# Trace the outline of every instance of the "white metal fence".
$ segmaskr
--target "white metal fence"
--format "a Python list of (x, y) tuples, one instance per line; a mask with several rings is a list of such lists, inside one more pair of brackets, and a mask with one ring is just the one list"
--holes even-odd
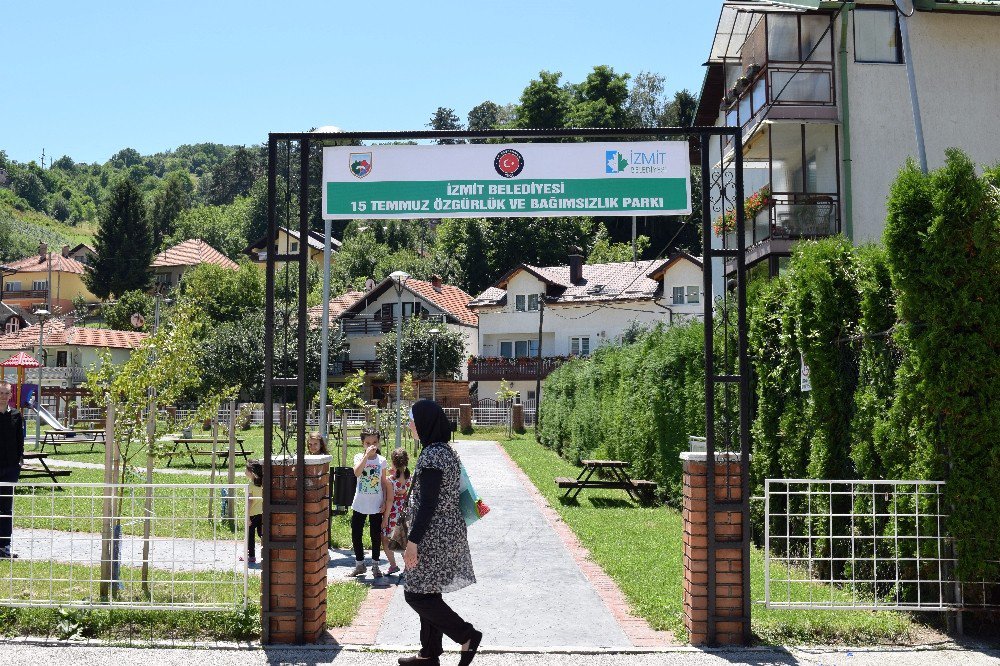
[(906, 480), (839, 480), (769, 479), (765, 481), (764, 539), (765, 571), (764, 603), (771, 608), (939, 611), (959, 610), (972, 604), (978, 607), (991, 606), (997, 584), (957, 580), (954, 543), (946, 530), (947, 515), (943, 502), (943, 482)]
[[(12, 550), (18, 558), (0, 560), (0, 606), (30, 606), (76, 608), (104, 608), (246, 610), (248, 598), (247, 525), (247, 484), (121, 484), (79, 483), (2, 483), (0, 494), (14, 492)], [(0, 520), (10, 520), (11, 514), (4, 511)]]

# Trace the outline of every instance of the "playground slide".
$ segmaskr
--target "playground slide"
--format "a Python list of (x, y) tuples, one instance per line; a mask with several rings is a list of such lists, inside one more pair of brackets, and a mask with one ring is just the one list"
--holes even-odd
[(67, 431), (69, 429), (58, 421), (54, 416), (43, 407), (39, 405), (33, 405), (33, 408), (36, 410), (43, 422), (51, 428), (61, 431)]

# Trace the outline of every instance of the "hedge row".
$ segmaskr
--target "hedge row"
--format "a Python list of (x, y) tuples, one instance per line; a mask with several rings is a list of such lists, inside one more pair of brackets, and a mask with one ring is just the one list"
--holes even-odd
[[(749, 300), (750, 351), (754, 382), (752, 469), (755, 487), (766, 477), (944, 479), (950, 531), (957, 540), (961, 573), (967, 581), (1000, 579), (1000, 357), (1000, 167), (978, 176), (972, 163), (960, 151), (948, 151), (945, 167), (927, 176), (908, 163), (892, 188), (883, 247), (855, 248), (843, 237), (797, 244), (787, 270), (777, 279), (753, 284)], [(630, 461), (636, 474), (656, 481), (676, 498), (679, 486), (679, 452), (686, 449), (688, 435), (704, 433), (703, 330), (699, 323), (654, 330), (633, 344), (601, 348), (592, 358), (565, 364), (546, 380), (541, 408), (540, 440), (572, 460), (599, 453)], [(811, 392), (799, 388), (802, 362), (811, 369)]]
[(602, 346), (588, 359), (580, 359), (562, 365), (545, 379), (538, 434), (542, 443), (574, 461), (597, 455), (631, 461), (631, 474), (636, 477), (655, 481), (672, 497), (679, 497), (680, 479), (680, 452), (688, 449), (688, 435), (704, 433), (703, 328), (699, 322), (669, 327), (660, 326), (643, 335), (634, 344)]

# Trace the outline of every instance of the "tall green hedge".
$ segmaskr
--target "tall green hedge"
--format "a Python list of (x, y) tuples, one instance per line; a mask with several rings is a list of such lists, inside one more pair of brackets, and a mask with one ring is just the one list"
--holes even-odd
[(966, 579), (998, 580), (1000, 567), (1000, 347), (1000, 168), (993, 168), (980, 177), (968, 157), (956, 150), (949, 150), (944, 167), (926, 176), (911, 161), (901, 172), (890, 193), (884, 239), (892, 283), (898, 294), (899, 340), (908, 353), (896, 376), (896, 393), (882, 447), (913, 451), (908, 472), (920, 478), (944, 479), (950, 516), (948, 530), (957, 539), (960, 573)]
[(688, 435), (704, 434), (703, 326), (698, 322), (668, 327), (657, 327), (632, 344), (602, 346), (592, 357), (568, 362), (549, 375), (543, 386), (539, 434), (541, 443), (576, 461), (597, 454), (630, 461), (632, 475), (657, 482), (671, 499), (680, 498), (680, 452), (688, 449)]

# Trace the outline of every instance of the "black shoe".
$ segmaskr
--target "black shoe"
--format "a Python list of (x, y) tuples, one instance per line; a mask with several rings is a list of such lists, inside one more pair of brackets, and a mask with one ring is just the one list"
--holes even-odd
[(397, 662), (402, 666), (440, 666), (439, 658), (435, 657), (431, 658), (425, 658), (415, 655), (416, 656), (400, 657)]
[(10, 547), (6, 548), (0, 549), (0, 559), (17, 559), (18, 555), (10, 550)]
[(469, 641), (469, 648), (460, 652), (461, 658), (460, 656), (459, 666), (469, 666), (473, 660), (483, 637), (483, 633), (475, 630)]

